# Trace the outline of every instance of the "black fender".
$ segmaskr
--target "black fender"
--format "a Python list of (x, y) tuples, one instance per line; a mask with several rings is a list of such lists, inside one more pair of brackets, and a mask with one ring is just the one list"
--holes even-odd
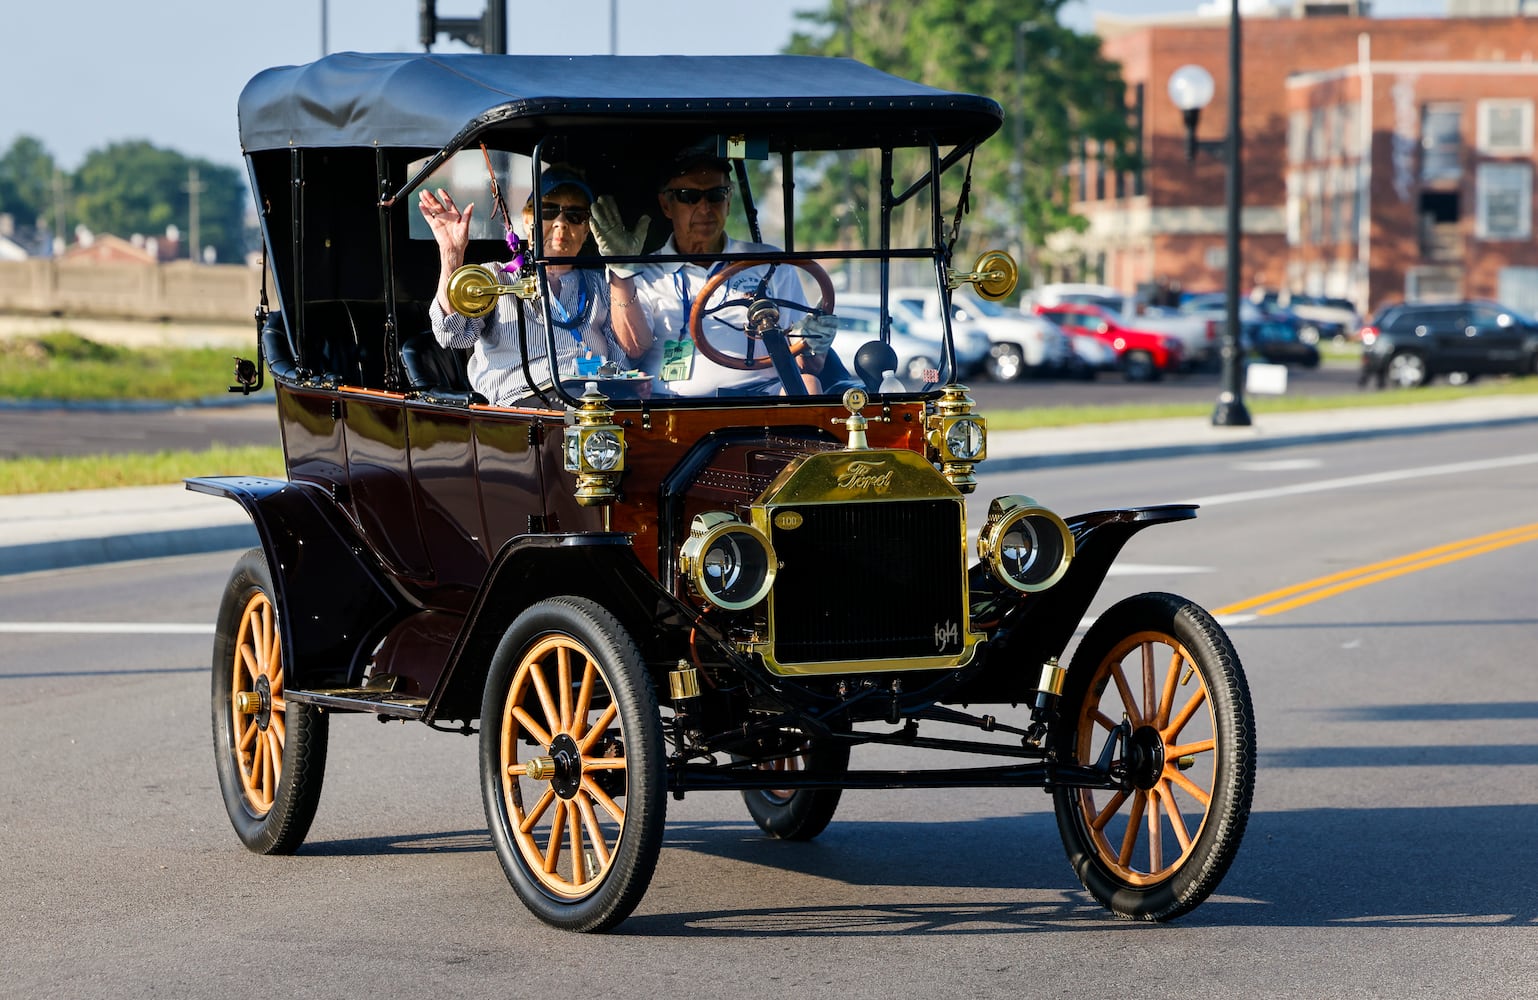
[(212, 477), (185, 479), (188, 490), (230, 498), (241, 504), (253, 521), (272, 574), (284, 659), (286, 686), (297, 689), (356, 686), (361, 683), (370, 652), (389, 628), (416, 609), (389, 583), (390, 579), (340, 508), (324, 488), (308, 483), (257, 477)]
[(630, 534), (617, 532), (573, 534), (531, 534), (511, 538), (496, 555), (455, 642), (438, 685), (429, 697), (424, 721), (476, 719), (490, 662), (506, 630), (522, 611), (542, 599), (558, 596), (588, 597), (614, 614), (632, 635), (647, 662), (660, 669), (688, 655), (689, 630), (700, 629), (700, 638), (713, 647), (726, 648), (721, 636), (705, 626), (694, 611), (663, 588), (638, 560)]
[(995, 622), (989, 623), (990, 641), (981, 649), (978, 671), (945, 700), (980, 702), (1031, 702), (1044, 660), (1061, 657), (1125, 543), (1136, 533), (1150, 526), (1194, 519), (1198, 508), (1192, 504), (1173, 504), (1093, 512), (1064, 519), (1075, 540), (1075, 553), (1063, 578), (1048, 590), (1033, 594), (1004, 594), (980, 564), (970, 570), (975, 607), (978, 594), (991, 595), (1000, 611)]

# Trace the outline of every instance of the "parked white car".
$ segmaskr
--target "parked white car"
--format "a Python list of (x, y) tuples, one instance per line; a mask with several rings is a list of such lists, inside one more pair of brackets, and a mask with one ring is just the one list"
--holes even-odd
[[(895, 316), (891, 320), (889, 343), (897, 354), (896, 373), (911, 390), (921, 390), (950, 376), (943, 368), (943, 344), (937, 332), (929, 335), (914, 331), (907, 322)], [(879, 339), (880, 322), (879, 297), (873, 294), (845, 293), (838, 298), (835, 310), (839, 320), (839, 330), (833, 342), (834, 349), (853, 374), (856, 352), (869, 341)], [(954, 329), (959, 378), (967, 378), (980, 369), (987, 360), (991, 343), (981, 331)]]
[[(1034, 322), (995, 303), (982, 299), (963, 287), (952, 291), (952, 327), (958, 337), (965, 331), (981, 331), (990, 343), (985, 369), (990, 378), (999, 382), (1012, 382), (1030, 373), (1059, 375), (1068, 372), (1073, 368), (1073, 350), (1066, 335), (1053, 324)], [(896, 288), (891, 291), (892, 314), (907, 321), (911, 330), (938, 329), (940, 322), (939, 294), (935, 290), (923, 288)]]

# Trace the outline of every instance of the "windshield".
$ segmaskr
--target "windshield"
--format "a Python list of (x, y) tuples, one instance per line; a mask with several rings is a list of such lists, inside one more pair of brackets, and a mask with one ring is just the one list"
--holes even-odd
[[(512, 402), (516, 392), (558, 403), (559, 394), (547, 390), (556, 379), (572, 398), (592, 379), (616, 401), (835, 396), (854, 386), (876, 390), (885, 371), (900, 371), (905, 391), (928, 391), (952, 377), (944, 323), (935, 322), (915, 347), (901, 325), (879, 311), (881, 285), (935, 289), (935, 218), (927, 176), (931, 161), (928, 149), (894, 149), (885, 165), (880, 150), (781, 150), (749, 147), (741, 163), (707, 154), (640, 166), (630, 147), (577, 136), (548, 138), (539, 159), (543, 194), (536, 200), (533, 155), (472, 147), (447, 159), (408, 192), (410, 240), (423, 246), (416, 259), (443, 259), (444, 233), (429, 217), (429, 206), (464, 225), (460, 263), (483, 265), (500, 285), (527, 279), (532, 296), (502, 296), (488, 316), (466, 320), (439, 306), (432, 311), (437, 340), (484, 356), (482, 368), (530, 361), (530, 371), (485, 394), (493, 402)], [(878, 181), (885, 169), (892, 175), (891, 195), (884, 202)], [(1001, 316), (999, 305), (968, 298), (981, 312)], [(960, 186), (946, 177), (942, 197)], [(614, 256), (630, 256), (619, 269), (610, 265)]]

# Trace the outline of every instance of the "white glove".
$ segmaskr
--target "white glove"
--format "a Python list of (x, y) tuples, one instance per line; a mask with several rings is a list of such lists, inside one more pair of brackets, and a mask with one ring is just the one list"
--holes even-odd
[(793, 324), (787, 332), (791, 336), (800, 336), (811, 354), (824, 353), (833, 340), (838, 328), (838, 318), (832, 314), (810, 313)]
[[(626, 228), (617, 205), (611, 195), (599, 196), (592, 206), (591, 215), (591, 231), (599, 252), (605, 256), (638, 256), (641, 252), (646, 234), (650, 224), (650, 217), (642, 215), (633, 230)], [(609, 264), (608, 270), (623, 279), (636, 275), (640, 264)]]

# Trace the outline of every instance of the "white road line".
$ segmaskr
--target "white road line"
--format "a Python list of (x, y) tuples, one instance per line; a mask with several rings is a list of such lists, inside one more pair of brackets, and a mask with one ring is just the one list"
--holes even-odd
[(1295, 484), (1287, 486), (1222, 494), (1198, 498), (1188, 501), (1204, 507), (1392, 482), (1433, 476), (1452, 475), (1538, 463), (1538, 452), (1500, 458), (1400, 470)]
[(0, 622), (0, 633), (63, 634), (211, 634), (215, 631), (213, 623), (190, 624), (186, 623), (75, 622)]
[(1202, 574), (1215, 572), (1215, 568), (1208, 566), (1126, 563), (1116, 562), (1111, 567), (1108, 576), (1150, 576)]

